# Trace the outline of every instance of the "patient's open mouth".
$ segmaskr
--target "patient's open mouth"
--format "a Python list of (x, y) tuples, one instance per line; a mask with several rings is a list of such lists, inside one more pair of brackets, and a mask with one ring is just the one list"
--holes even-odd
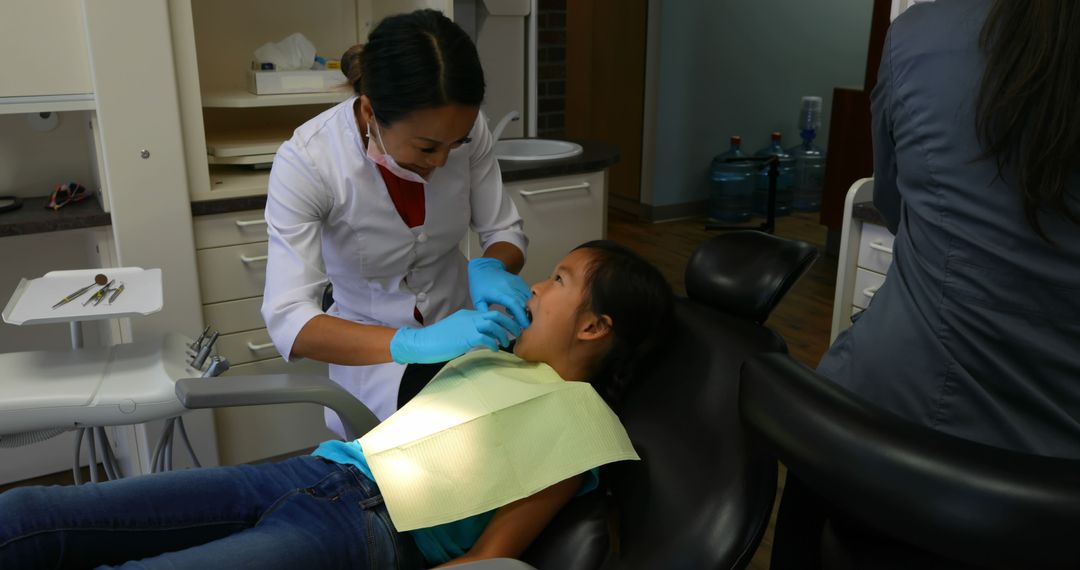
[(533, 315), (531, 309), (527, 307), (525, 309), (525, 313), (530, 323), (531, 323), (533, 319)]

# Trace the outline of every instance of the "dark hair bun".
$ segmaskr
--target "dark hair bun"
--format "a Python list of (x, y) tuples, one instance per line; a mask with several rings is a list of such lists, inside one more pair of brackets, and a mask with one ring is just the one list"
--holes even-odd
[(364, 47), (364, 44), (356, 44), (347, 49), (341, 56), (341, 69), (343, 74), (347, 77), (347, 81), (358, 91), (358, 84), (361, 74), (361, 59)]

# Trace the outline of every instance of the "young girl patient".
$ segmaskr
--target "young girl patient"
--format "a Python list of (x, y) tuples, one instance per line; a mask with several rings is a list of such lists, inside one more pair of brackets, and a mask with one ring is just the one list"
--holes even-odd
[[(125, 568), (421, 568), (489, 558), (519, 556), (555, 515), (573, 496), (591, 491), (597, 484), (597, 469), (586, 470), (491, 511), (436, 526), (401, 532), (394, 527), (378, 486), (397, 483), (373, 477), (359, 442), (326, 442), (312, 455), (274, 463), (178, 471), (81, 486), (23, 487), (0, 494), (0, 568), (79, 568), (121, 565)], [(587, 242), (564, 257), (547, 280), (534, 285), (528, 307), (533, 321), (514, 345), (515, 356), (471, 353), (447, 365), (459, 375), (488, 374), (526, 369), (533, 375), (554, 375), (566, 381), (587, 380), (609, 405), (616, 403), (622, 391), (631, 365), (649, 348), (671, 312), (672, 292), (658, 270), (627, 249), (608, 241)], [(441, 382), (438, 375), (418, 399)], [(471, 453), (467, 446), (457, 450), (458, 456)]]

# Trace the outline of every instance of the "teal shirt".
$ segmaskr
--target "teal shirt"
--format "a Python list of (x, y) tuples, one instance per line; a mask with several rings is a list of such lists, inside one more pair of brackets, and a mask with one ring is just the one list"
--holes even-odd
[[(475, 543), (496, 512), (493, 510), (460, 520), (431, 527), (408, 531), (427, 562), (433, 565), (441, 564), (465, 554)], [(312, 454), (340, 464), (356, 466), (366, 477), (377, 483), (370, 470), (359, 441), (348, 442), (332, 440), (322, 443)], [(598, 487), (599, 469), (593, 469), (588, 471), (577, 496), (587, 493)]]

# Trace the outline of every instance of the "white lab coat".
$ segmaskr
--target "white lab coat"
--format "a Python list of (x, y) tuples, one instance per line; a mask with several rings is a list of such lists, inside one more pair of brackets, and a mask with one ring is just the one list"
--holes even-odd
[[(288, 359), (297, 334), (310, 319), (322, 313), (321, 296), (327, 281), (333, 283), (335, 303), (327, 313), (354, 322), (399, 328), (419, 326), (412, 313), (415, 305), (429, 325), (471, 304), (468, 292), (466, 260), (457, 247), (471, 225), (479, 235), (483, 249), (498, 241), (510, 242), (525, 252), (528, 245), (520, 216), (503, 187), (490, 132), (481, 113), (469, 135), (473, 140), (450, 152), (446, 166), (434, 170), (425, 189), (426, 218), (424, 225), (409, 229), (396, 210), (376, 165), (367, 158), (355, 118), (352, 98), (307, 121), (278, 149), (271, 173), (265, 214), (269, 233), (268, 260), (262, 314), (277, 350)], [(330, 365), (330, 377), (364, 402), (381, 420), (394, 412), (403, 366), (392, 362), (369, 366)], [(342, 433), (336, 414), (327, 413), (327, 426)]]

